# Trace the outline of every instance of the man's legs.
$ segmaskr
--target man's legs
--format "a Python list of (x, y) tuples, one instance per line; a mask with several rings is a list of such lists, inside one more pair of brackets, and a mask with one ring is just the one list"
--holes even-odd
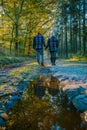
[(44, 54), (42, 49), (40, 50), (41, 60), (41, 65), (44, 65)]
[(36, 58), (38, 63), (40, 64), (40, 54), (39, 50), (36, 50)]
[[(37, 50), (36, 53), (36, 57), (37, 61), (39, 64), (44, 65), (44, 58), (43, 49), (39, 50)], [(41, 59), (40, 60), (40, 58), (41, 58)]]

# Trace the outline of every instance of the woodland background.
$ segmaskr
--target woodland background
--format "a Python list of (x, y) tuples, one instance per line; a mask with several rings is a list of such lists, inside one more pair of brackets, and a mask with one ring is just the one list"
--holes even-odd
[(1, 0), (0, 3), (0, 53), (1, 55), (14, 56), (30, 56), (35, 55), (35, 53), (32, 47), (32, 44), (33, 38), (36, 34), (38, 29), (40, 29), (42, 34), (45, 36), (45, 40), (46, 42), (49, 36), (50, 36), (50, 32), (51, 30), (55, 31), (56, 36), (58, 37), (59, 41), (58, 57), (66, 58), (70, 58), (74, 55), (85, 56), (87, 56), (87, 35), (86, 37), (87, 31), (87, 1), (85, 0)]

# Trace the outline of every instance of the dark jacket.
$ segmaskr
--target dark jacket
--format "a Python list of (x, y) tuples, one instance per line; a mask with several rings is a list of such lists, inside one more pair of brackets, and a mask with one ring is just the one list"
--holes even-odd
[(57, 49), (59, 44), (58, 39), (54, 36), (52, 36), (52, 37), (48, 39), (47, 45), (46, 48), (50, 47), (49, 48), (50, 52), (58, 50)]
[(34, 37), (33, 42), (33, 48), (37, 50), (39, 49), (43, 49), (43, 45), (45, 48), (45, 43), (43, 35), (39, 34), (38, 34)]

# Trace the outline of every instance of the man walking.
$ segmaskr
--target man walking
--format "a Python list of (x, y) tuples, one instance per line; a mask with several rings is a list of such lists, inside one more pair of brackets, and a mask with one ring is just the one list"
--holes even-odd
[(58, 46), (59, 43), (57, 38), (55, 36), (53, 31), (51, 34), (52, 35), (48, 40), (47, 44), (46, 49), (49, 47), (50, 54), (51, 56), (50, 60), (51, 60), (52, 65), (55, 65), (56, 59), (56, 53)]
[(37, 35), (33, 38), (33, 47), (36, 51), (36, 57), (37, 61), (40, 65), (44, 66), (44, 51), (43, 50), (45, 46), (45, 43), (43, 35), (39, 32), (41, 31), (39, 30)]

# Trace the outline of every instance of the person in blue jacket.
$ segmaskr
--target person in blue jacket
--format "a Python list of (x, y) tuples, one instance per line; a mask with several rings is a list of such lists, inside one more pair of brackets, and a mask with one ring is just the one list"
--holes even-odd
[(36, 57), (38, 64), (42, 65), (43, 67), (44, 65), (44, 51), (45, 43), (44, 36), (42, 35), (40, 30), (38, 30), (38, 33), (35, 37), (34, 35), (33, 42), (33, 47), (36, 51)]
[(49, 48), (50, 53), (51, 57), (50, 59), (53, 66), (54, 64), (55, 66), (56, 58), (56, 54), (59, 43), (58, 40), (55, 35), (54, 32), (51, 32), (51, 36), (52, 37), (48, 38), (47, 45), (45, 49)]

